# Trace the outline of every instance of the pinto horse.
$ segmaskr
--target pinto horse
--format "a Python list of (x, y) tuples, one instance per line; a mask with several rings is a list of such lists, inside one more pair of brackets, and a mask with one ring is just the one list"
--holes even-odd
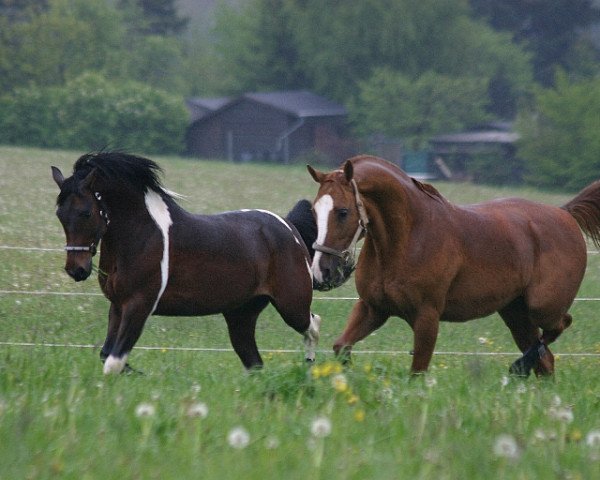
[[(304, 336), (307, 360), (313, 360), (319, 335), (320, 318), (310, 312), (312, 297), (312, 278), (309, 253), (302, 236), (308, 241), (317, 234), (309, 229), (314, 220), (309, 201), (298, 202), (287, 220), (265, 210), (244, 210), (212, 215), (193, 215), (182, 209), (159, 181), (160, 167), (149, 159), (116, 152), (100, 152), (81, 156), (74, 165), (72, 177), (65, 178), (58, 168), (52, 166), (52, 177), (60, 189), (57, 201), (57, 214), (66, 234), (66, 271), (76, 281), (87, 280), (92, 270), (92, 259), (101, 241), (98, 277), (101, 289), (110, 302), (107, 336), (100, 353), (104, 374), (117, 373), (130, 368), (126, 362), (149, 315), (193, 316), (223, 313), (233, 348), (246, 368), (260, 367), (263, 363), (255, 341), (255, 328), (258, 315), (270, 302), (288, 325)], [(300, 226), (306, 224), (301, 235), (294, 223)]]
[(473, 205), (459, 206), (450, 203), (431, 185), (420, 183), (389, 162), (372, 156), (359, 156), (347, 160), (341, 169), (328, 173), (319, 172), (308, 166), (309, 173), (320, 186), (313, 207), (318, 227), (318, 235), (312, 267), (316, 288), (327, 289), (340, 285), (353, 269), (356, 241), (365, 237), (356, 268), (355, 280), (359, 298), (351, 312), (345, 329), (334, 345), (334, 351), (348, 360), (353, 345), (384, 324), (391, 315), (398, 316), (407, 321), (415, 334), (411, 372), (416, 373), (427, 371), (434, 350), (440, 321), (461, 322), (498, 312), (524, 355), (511, 366), (510, 373), (526, 376), (534, 369), (537, 375), (553, 374), (554, 358), (548, 347), (573, 321), (568, 312), (583, 278), (586, 266), (586, 243), (580, 229), (598, 245), (600, 238), (600, 182), (593, 183), (565, 205), (559, 208), (521, 199), (500, 199)]

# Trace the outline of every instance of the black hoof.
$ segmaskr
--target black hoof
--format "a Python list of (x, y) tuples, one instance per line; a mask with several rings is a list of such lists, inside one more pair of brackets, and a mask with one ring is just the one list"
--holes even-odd
[(526, 361), (525, 357), (521, 357), (510, 366), (509, 370), (509, 374), (516, 376), (525, 378), (529, 376), (531, 372), (532, 366)]

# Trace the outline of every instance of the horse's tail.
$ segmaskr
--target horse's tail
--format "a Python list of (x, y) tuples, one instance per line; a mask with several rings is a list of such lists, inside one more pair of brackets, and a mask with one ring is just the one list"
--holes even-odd
[(592, 240), (596, 247), (600, 248), (600, 181), (596, 181), (585, 188), (573, 199), (561, 207), (572, 215), (575, 219), (584, 233)]
[(314, 250), (312, 246), (317, 238), (317, 225), (312, 210), (312, 205), (310, 201), (304, 199), (297, 202), (290, 212), (287, 214), (286, 219), (295, 226), (304, 242), (312, 260), (314, 256)]

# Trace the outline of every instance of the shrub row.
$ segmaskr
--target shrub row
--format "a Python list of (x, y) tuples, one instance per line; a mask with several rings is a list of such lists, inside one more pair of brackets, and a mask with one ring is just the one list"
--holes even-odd
[(85, 73), (60, 87), (40, 87), (34, 85), (18, 89), (0, 98), (0, 143), (81, 150), (95, 150), (104, 148), (119, 149), (150, 153), (180, 153), (183, 149), (183, 138), (187, 121), (187, 114), (181, 98), (137, 82), (111, 82), (98, 73)]

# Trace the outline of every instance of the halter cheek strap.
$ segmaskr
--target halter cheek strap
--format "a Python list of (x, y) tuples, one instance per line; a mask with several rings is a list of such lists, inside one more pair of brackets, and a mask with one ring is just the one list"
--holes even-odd
[[(90, 252), (93, 257), (97, 251), (97, 244), (100, 239), (100, 237), (87, 246), (74, 246), (66, 245), (63, 249), (67, 252)], [(102, 200), (102, 195), (98, 192), (94, 192), (94, 195), (98, 202), (100, 207), (99, 213), (101, 217), (105, 222), (105, 225), (108, 226), (110, 222), (106, 208), (105, 204)]]
[(340, 251), (314, 242), (312, 246), (314, 250), (341, 258), (345, 263), (349, 263), (353, 261), (356, 245), (362, 233), (367, 231), (367, 228), (369, 221), (364, 204), (358, 190), (356, 182), (353, 178), (351, 182), (355, 196), (355, 202), (360, 216), (357, 229), (352, 240), (347, 249)]

